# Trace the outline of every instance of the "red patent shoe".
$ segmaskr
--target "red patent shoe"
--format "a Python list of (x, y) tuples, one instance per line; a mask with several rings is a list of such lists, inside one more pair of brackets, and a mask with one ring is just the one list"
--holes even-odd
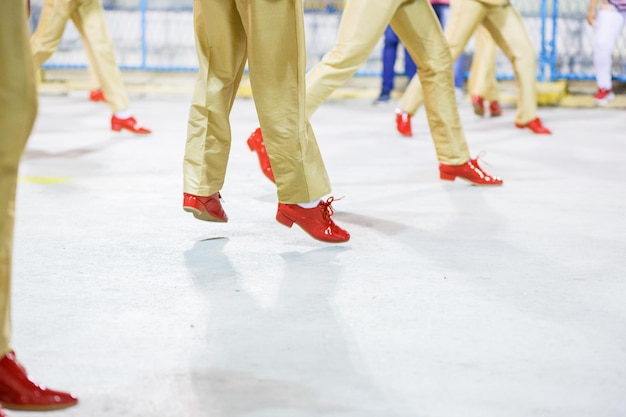
[(184, 193), (183, 209), (187, 212), (189, 212), (193, 214), (195, 218), (206, 221), (217, 222), (227, 222), (228, 218), (222, 207), (220, 200), (221, 196), (219, 192), (206, 197), (193, 195), (192, 194)]
[(408, 137), (412, 137), (411, 116), (409, 113), (402, 111), (396, 111), (396, 124), (398, 132), (404, 136)]
[(598, 88), (596, 95), (594, 96), (594, 100), (597, 105), (603, 106), (615, 99), (615, 94), (611, 91), (613, 90), (609, 89)]
[(544, 126), (539, 118), (535, 118), (535, 119), (525, 124), (521, 124), (515, 123), (516, 127), (521, 129), (525, 128), (529, 128), (533, 133), (538, 134), (551, 134), (552, 132)]
[(440, 176), (442, 180), (454, 181), (458, 177), (468, 181), (476, 185), (501, 185), (504, 181), (499, 177), (493, 176), (486, 173), (478, 164), (478, 158), (470, 160), (464, 164), (457, 166), (443, 164), (439, 164)]
[(489, 106), (490, 112), (490, 116), (493, 117), (498, 117), (502, 115), (502, 109), (500, 103), (497, 101), (492, 101)]
[(471, 96), (471, 100), (473, 108), (475, 114), (480, 116), (484, 116), (485, 113), (484, 100), (481, 96), (475, 95)]
[[(78, 400), (76, 397), (69, 393), (53, 390), (37, 384), (29, 378), (24, 368), (17, 360), (14, 352), (10, 351), (0, 359), (0, 403), (4, 408), (18, 410), (43, 411), (60, 409), (69, 407), (77, 404)], [(0, 408), (0, 416), (4, 415)]]
[(145, 128), (138, 123), (134, 117), (130, 117), (125, 119), (121, 119), (113, 115), (111, 119), (111, 130), (118, 132), (124, 129), (136, 134), (148, 134), (152, 133), (150, 129)]
[(247, 144), (251, 151), (256, 151), (263, 174), (267, 177), (270, 181), (275, 182), (274, 177), (269, 158), (264, 143), (262, 133), (260, 128), (257, 128), (250, 136), (247, 140)]
[(339, 243), (348, 241), (350, 237), (349, 233), (335, 224), (331, 217), (334, 212), (331, 204), (334, 198), (330, 197), (325, 202), (321, 201), (316, 207), (308, 209), (302, 207), (296, 204), (287, 204), (279, 203), (276, 218), (278, 222), (290, 228), (295, 223), (301, 227), (306, 232), (314, 238), (321, 241), (333, 243)]
[(95, 89), (97, 90), (92, 90), (90, 91), (89, 100), (93, 102), (106, 102), (106, 100), (103, 91), (99, 89)]

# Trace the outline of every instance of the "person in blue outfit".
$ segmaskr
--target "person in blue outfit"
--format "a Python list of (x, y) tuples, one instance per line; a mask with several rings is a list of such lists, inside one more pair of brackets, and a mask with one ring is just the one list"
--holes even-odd
[[(398, 37), (389, 25), (384, 32), (384, 44), (382, 58), (383, 67), (382, 72), (382, 86), (380, 94), (375, 103), (389, 101), (391, 97), (391, 93), (394, 87), (395, 69), (398, 47), (401, 43)], [(431, 0), (431, 4), (442, 27), (445, 28), (450, 12), (450, 0)], [(454, 79), (455, 89), (458, 91), (463, 88), (465, 80), (463, 55), (454, 63)], [(404, 72), (409, 82), (417, 71), (416, 65), (405, 48), (404, 65)]]
[[(392, 91), (394, 86), (395, 72), (395, 65), (397, 57), (397, 52), (399, 44), (401, 43), (398, 37), (389, 24), (386, 29), (384, 35), (383, 59), (382, 80), (382, 87), (381, 92), (376, 102), (386, 102), (390, 100)], [(405, 54), (404, 59), (404, 66), (405, 74), (409, 80), (414, 76), (417, 70), (416, 65), (405, 48), (404, 50)]]

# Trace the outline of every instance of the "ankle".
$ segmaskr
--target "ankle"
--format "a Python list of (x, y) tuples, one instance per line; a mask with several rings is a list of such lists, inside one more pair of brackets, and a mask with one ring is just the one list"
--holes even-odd
[(122, 120), (127, 119), (134, 116), (131, 110), (129, 109), (124, 109), (114, 113), (114, 117), (115, 117)]
[(305, 203), (297, 203), (297, 205), (303, 208), (308, 209), (314, 208), (317, 207), (322, 200), (323, 199), (318, 199), (313, 201)]

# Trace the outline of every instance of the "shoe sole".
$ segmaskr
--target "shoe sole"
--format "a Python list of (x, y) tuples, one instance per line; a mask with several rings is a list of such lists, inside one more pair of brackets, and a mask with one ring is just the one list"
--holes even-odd
[[(280, 211), (277, 211), (276, 220), (281, 224), (289, 228), (292, 228), (293, 224), (298, 224)], [(347, 240), (326, 240), (318, 238), (313, 235), (301, 226), (299, 224), (300, 228), (312, 238), (319, 241), (326, 243), (344, 243), (349, 241), (349, 237)]]
[(71, 407), (77, 405), (78, 401), (75, 402), (62, 404), (46, 405), (37, 406), (35, 405), (21, 405), (6, 403), (2, 403), (2, 408), (19, 411), (50, 411), (63, 409)]
[(459, 176), (455, 176), (447, 174), (444, 174), (440, 173), (440, 179), (446, 181), (454, 182), (456, 178), (460, 178), (459, 179), (469, 183), (470, 185), (477, 186), (499, 186), (503, 185), (503, 182), (499, 183), (477, 183), (470, 180), (466, 178)]
[(223, 219), (217, 218), (211, 215), (206, 211), (200, 211), (192, 207), (184, 206), (183, 209), (185, 211), (193, 214), (194, 217), (200, 220), (211, 222), (222, 222), (224, 223), (228, 221)]
[(515, 124), (515, 127), (519, 129), (529, 129), (533, 134), (544, 135), (551, 135), (552, 133), (553, 132), (549, 130), (545, 131), (542, 132), (533, 130), (533, 129), (526, 125), (521, 125)]
[(484, 109), (478, 105), (474, 103), (472, 103), (473, 106), (473, 110), (476, 115), (483, 117), (485, 113)]
[(147, 132), (143, 132), (135, 131), (131, 129), (124, 127), (119, 127), (117, 126), (113, 127), (112, 125), (111, 129), (115, 132), (121, 132), (122, 130), (126, 130), (134, 134), (143, 135), (147, 135), (152, 133), (151, 131)]
[(610, 95), (602, 99), (598, 99), (594, 98), (594, 102), (598, 105), (600, 106), (604, 106), (608, 104), (612, 101), (613, 101), (615, 97), (614, 94), (612, 95)]

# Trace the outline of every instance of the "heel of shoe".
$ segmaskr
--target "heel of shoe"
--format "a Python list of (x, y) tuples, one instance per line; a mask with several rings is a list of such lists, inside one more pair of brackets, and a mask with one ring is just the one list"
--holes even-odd
[(252, 137), (251, 137), (247, 140), (247, 144), (251, 152), (256, 150), (256, 144)]
[(294, 221), (290, 219), (286, 216), (279, 210), (276, 215), (276, 220), (283, 225), (287, 227), (291, 228), (294, 222)]
[(199, 202), (196, 196), (184, 193), (183, 202), (183, 210), (194, 215), (194, 217), (198, 218), (198, 216), (202, 214), (202, 207)]
[(440, 179), (443, 180), (450, 181), (454, 181), (456, 177), (456, 175), (440, 172)]

